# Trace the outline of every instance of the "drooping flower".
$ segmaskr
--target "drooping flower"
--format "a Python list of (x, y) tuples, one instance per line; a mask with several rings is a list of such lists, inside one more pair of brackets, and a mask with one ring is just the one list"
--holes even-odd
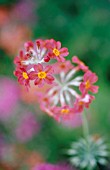
[(61, 45), (60, 41), (56, 41), (53, 39), (49, 40), (49, 42), (47, 44), (50, 50), (49, 54), (50, 58), (55, 58), (56, 59), (60, 62), (64, 62), (65, 60), (65, 58), (63, 57), (65, 57), (69, 54), (68, 49), (64, 47), (62, 48), (61, 49)]
[(73, 63), (74, 63), (78, 64), (77, 69), (80, 69), (84, 71), (85, 73), (88, 69), (88, 65), (87, 67), (77, 56), (73, 56), (72, 59)]
[(93, 85), (98, 79), (97, 75), (94, 73), (90, 71), (88, 71), (84, 74), (83, 81), (80, 85), (80, 91), (84, 94), (85, 94), (89, 91), (91, 91), (93, 93), (97, 93), (98, 91), (98, 86)]
[(79, 97), (81, 98), (77, 98), (74, 104), (74, 108), (76, 113), (81, 113), (84, 109), (85, 106), (87, 109), (92, 101), (93, 99), (94, 101), (95, 97), (91, 95), (87, 94), (84, 96)]
[(48, 65), (44, 68), (43, 67), (41, 64), (36, 64), (38, 65), (34, 65), (34, 71), (30, 72), (30, 78), (31, 80), (35, 80), (34, 83), (34, 84), (39, 86), (39, 87), (43, 86), (45, 82), (48, 84), (52, 84), (54, 80), (54, 77), (52, 75), (53, 71), (52, 67)]

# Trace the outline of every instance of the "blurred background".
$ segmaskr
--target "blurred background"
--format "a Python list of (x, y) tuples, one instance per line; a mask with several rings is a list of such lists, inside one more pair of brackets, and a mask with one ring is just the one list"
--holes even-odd
[(34, 94), (36, 90), (34, 87), (28, 94), (23, 88), (19, 86), (16, 79), (13, 74), (14, 69), (13, 58), (17, 55), (19, 50), (23, 47), (23, 43), (29, 40), (34, 40), (38, 38), (48, 39), (53, 38), (62, 42), (62, 46), (68, 47), (70, 53), (67, 59), (71, 59), (72, 55), (76, 55), (89, 66), (91, 70), (97, 74), (99, 78), (98, 84), (100, 87), (99, 92), (96, 96), (96, 99), (91, 106), (90, 110), (88, 110), (89, 118), (90, 133), (95, 136), (104, 136), (109, 142), (110, 136), (110, 0), (69, 0), (67, 1), (61, 0), (0, 0), (0, 170), (20, 170), (31, 169), (33, 166), (42, 162), (59, 163), (67, 162), (67, 158), (63, 150), (69, 148), (71, 142), (76, 140), (83, 136), (82, 132), (81, 121), (79, 117), (77, 117), (67, 126), (64, 124), (60, 124), (56, 122), (46, 114), (41, 112), (37, 104), (35, 95)]

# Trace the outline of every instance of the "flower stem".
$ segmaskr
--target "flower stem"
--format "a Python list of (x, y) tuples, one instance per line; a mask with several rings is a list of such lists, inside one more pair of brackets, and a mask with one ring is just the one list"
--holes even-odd
[(85, 139), (88, 140), (89, 134), (89, 130), (88, 123), (87, 119), (86, 114), (84, 111), (82, 114), (82, 120), (83, 132)]

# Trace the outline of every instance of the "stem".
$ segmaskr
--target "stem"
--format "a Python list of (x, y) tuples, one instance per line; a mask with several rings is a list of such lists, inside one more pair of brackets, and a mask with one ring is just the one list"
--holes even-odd
[(89, 135), (89, 131), (88, 122), (86, 117), (86, 113), (84, 111), (82, 114), (82, 119), (83, 123), (82, 121), (83, 132), (85, 139), (89, 140), (88, 139)]

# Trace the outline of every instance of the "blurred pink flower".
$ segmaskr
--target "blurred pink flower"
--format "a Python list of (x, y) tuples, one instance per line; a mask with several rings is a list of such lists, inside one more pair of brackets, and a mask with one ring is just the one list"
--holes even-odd
[(29, 140), (33, 137), (33, 135), (37, 134), (39, 130), (39, 125), (37, 121), (36, 122), (36, 117), (31, 113), (26, 113), (21, 119), (15, 131), (17, 139), (21, 142), (25, 142)]
[(44, 164), (40, 164), (36, 166), (33, 168), (31, 169), (34, 170), (73, 170), (71, 169), (75, 170), (74, 169), (66, 165), (56, 165), (45, 163)]
[(21, 0), (17, 2), (13, 7), (11, 12), (11, 16), (15, 19), (15, 17), (16, 15), (16, 19), (20, 21), (21, 22), (25, 22), (30, 23), (31, 21), (31, 23), (35, 21), (36, 19), (37, 21), (37, 18), (35, 14), (35, 8), (37, 3), (33, 0), (29, 1), (31, 0)]
[(12, 117), (13, 112), (16, 107), (20, 96), (19, 95), (19, 88), (15, 81), (12, 79), (11, 79), (4, 77), (5, 78), (0, 78), (0, 120), (8, 120), (11, 115)]

